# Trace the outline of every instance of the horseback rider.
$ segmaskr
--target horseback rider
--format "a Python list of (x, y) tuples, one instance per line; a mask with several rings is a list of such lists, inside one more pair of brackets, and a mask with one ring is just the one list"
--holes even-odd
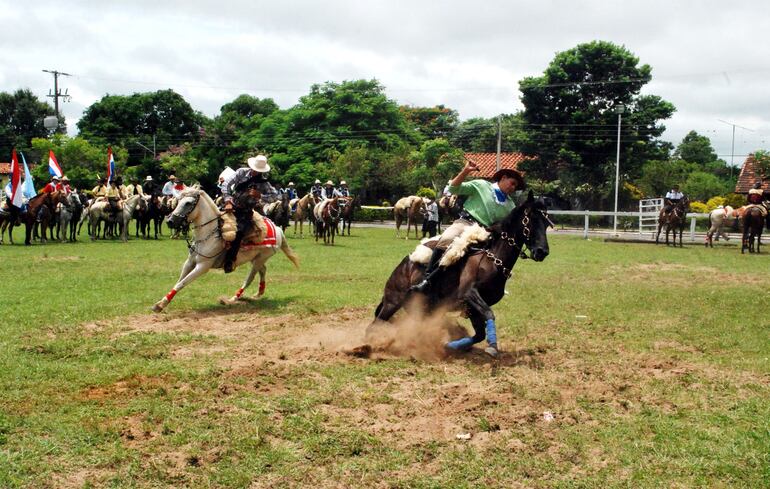
[(422, 281), (410, 288), (415, 291), (424, 292), (429, 290), (432, 279), (440, 270), (439, 262), (444, 253), (454, 239), (462, 234), (465, 229), (476, 223), (485, 227), (489, 227), (507, 217), (516, 205), (511, 195), (517, 190), (523, 190), (526, 186), (522, 174), (513, 169), (500, 169), (493, 175), (492, 182), (482, 179), (476, 179), (465, 182), (466, 177), (472, 172), (479, 170), (478, 165), (467, 159), (465, 166), (460, 172), (450, 183), (449, 191), (453, 194), (466, 197), (460, 217), (442, 233), (434, 249)]
[(335, 197), (341, 197), (340, 193), (334, 186), (333, 182), (329, 179), (325, 184), (325, 185), (321, 192), (321, 196), (322, 200), (327, 200), (331, 199)]
[(747, 198), (748, 202), (748, 207), (755, 207), (759, 208), (764, 218), (768, 215), (768, 210), (764, 202), (764, 193), (765, 193), (762, 189), (762, 182), (758, 180), (754, 184), (748, 192)]
[(115, 219), (120, 210), (119, 202), (125, 198), (125, 195), (122, 190), (122, 180), (119, 176), (116, 180), (110, 180), (109, 185), (106, 191), (106, 195), (109, 205), (110, 214)]
[(179, 177), (174, 177), (174, 184), (171, 191), (174, 198), (178, 199), (183, 191), (187, 189), (187, 187)]
[(107, 181), (106, 177), (101, 177), (98, 181), (97, 185), (93, 188), (92, 193), (94, 199), (103, 197), (107, 198), (107, 187), (106, 183)]
[(230, 242), (225, 255), (224, 269), (225, 273), (231, 273), (242, 240), (254, 226), (253, 217), (253, 212), (260, 200), (269, 203), (278, 199), (279, 195), (275, 188), (268, 182), (268, 174), (270, 167), (267, 162), (267, 156), (261, 155), (247, 159), (248, 168), (240, 168), (226, 180), (223, 188), (224, 212), (233, 213), (236, 218), (237, 230), (234, 241)]
[(340, 196), (345, 197), (350, 197), (350, 191), (347, 184), (345, 180), (340, 181), (340, 187), (338, 190)]
[(126, 195), (127, 197), (135, 195), (139, 195), (144, 196), (143, 188), (139, 183), (138, 179), (136, 177), (132, 177), (130, 184), (126, 188)]
[(164, 185), (162, 189), (162, 195), (169, 198), (173, 196), (173, 190), (176, 183), (176, 178), (174, 175), (170, 175), (167, 182)]
[(317, 199), (321, 199), (321, 196), (323, 188), (322, 189), (321, 183), (319, 179), (316, 179), (312, 187), (311, 188), (310, 193)]
[(60, 190), (66, 195), (68, 195), (74, 191), (70, 185), (69, 178), (65, 175), (64, 175), (61, 180), (61, 186)]
[(664, 211), (666, 215), (673, 211), (673, 208), (684, 198), (684, 194), (679, 191), (679, 185), (675, 184), (669, 192), (665, 195), (664, 204)]
[(289, 199), (291, 200), (297, 198), (297, 193), (296, 191), (294, 182), (289, 182), (287, 186), (284, 190), (284, 193), (288, 194)]
[(147, 175), (144, 180), (145, 182), (143, 186), (142, 191), (144, 194), (149, 195), (153, 197), (159, 193), (158, 185), (157, 184), (150, 175)]
[(46, 184), (40, 193), (52, 193), (61, 190), (61, 179), (55, 175), (51, 177), (51, 181)]

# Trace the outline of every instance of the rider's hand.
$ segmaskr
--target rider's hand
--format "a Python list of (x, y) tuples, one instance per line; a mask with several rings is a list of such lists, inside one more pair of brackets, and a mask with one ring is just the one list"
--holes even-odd
[(478, 171), (479, 169), (478, 165), (475, 164), (475, 163), (468, 159), (466, 159), (466, 163), (464, 167), (463, 171), (468, 172), (474, 171)]
[(224, 211), (227, 212), (232, 212), (233, 210), (233, 206), (232, 202), (227, 202), (226, 204), (225, 202)]
[(258, 190), (254, 188), (250, 188), (252, 189), (249, 189), (249, 196), (257, 200), (261, 199), (261, 192)]

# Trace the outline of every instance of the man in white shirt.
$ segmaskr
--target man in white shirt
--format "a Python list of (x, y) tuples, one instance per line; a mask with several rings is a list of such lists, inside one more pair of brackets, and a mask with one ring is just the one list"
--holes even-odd
[(674, 184), (669, 192), (665, 196), (664, 203), (665, 207), (664, 207), (666, 214), (672, 211), (675, 204), (679, 203), (684, 197), (684, 195), (679, 189), (679, 185)]
[(162, 189), (162, 194), (165, 196), (173, 196), (173, 190), (175, 183), (176, 178), (174, 175), (170, 175), (172, 176), (169, 176), (169, 180), (165, 183)]

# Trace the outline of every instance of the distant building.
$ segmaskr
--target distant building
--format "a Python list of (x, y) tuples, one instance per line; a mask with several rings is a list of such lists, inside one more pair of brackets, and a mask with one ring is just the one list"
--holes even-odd
[(0, 178), (9, 176), (11, 172), (11, 163), (1, 162), (0, 163)]
[[(749, 155), (741, 169), (735, 189), (735, 193), (743, 194), (747, 194), (757, 180), (759, 180), (763, 175), (759, 175), (755, 167), (755, 160), (753, 155)], [(762, 184), (762, 188), (766, 190), (770, 190), (770, 175), (765, 175)]]
[[(496, 165), (496, 161), (497, 153), (465, 153), (463, 156), (480, 167), (478, 172), (473, 172), (470, 176), (474, 178), (478, 178), (491, 179), (497, 170)], [(517, 169), (518, 164), (529, 158), (522, 153), (517, 153), (509, 152), (500, 154), (500, 169)]]

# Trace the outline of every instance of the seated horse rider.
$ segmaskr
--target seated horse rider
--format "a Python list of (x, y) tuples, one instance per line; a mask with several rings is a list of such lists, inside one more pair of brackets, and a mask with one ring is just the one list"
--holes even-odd
[(106, 191), (106, 195), (109, 205), (109, 211), (114, 219), (120, 211), (119, 202), (126, 197), (120, 187), (122, 187), (122, 180), (119, 176), (117, 179), (110, 181)]
[(317, 199), (321, 199), (321, 195), (323, 190), (320, 180), (316, 179), (313, 185), (310, 190), (310, 193)]
[(101, 177), (98, 181), (97, 185), (93, 188), (92, 193), (94, 199), (101, 198), (107, 198), (107, 189), (108, 189), (106, 177)]
[(765, 218), (768, 214), (768, 210), (764, 203), (764, 196), (765, 192), (763, 192), (762, 187), (762, 181), (756, 181), (752, 188), (748, 192), (747, 198), (749, 206), (755, 206), (761, 210), (762, 214)]
[(679, 191), (679, 185), (674, 184), (669, 192), (665, 195), (664, 204), (664, 210), (666, 214), (668, 214), (673, 211), (674, 206), (680, 202), (684, 198), (684, 194)]
[(342, 197), (350, 197), (350, 192), (347, 183), (343, 179), (340, 183), (340, 187), (338, 191)]
[(225, 255), (224, 270), (226, 274), (232, 272), (241, 242), (254, 225), (253, 218), (253, 212), (260, 200), (270, 203), (278, 199), (279, 195), (275, 188), (270, 184), (267, 177), (270, 170), (266, 156), (260, 155), (248, 159), (248, 168), (240, 168), (225, 181), (223, 189), (224, 211), (235, 214), (237, 225), (237, 230), (235, 238), (230, 244)]
[(289, 182), (287, 186), (284, 190), (284, 191), (288, 196), (290, 200), (297, 198), (297, 193), (296, 191), (294, 182)]
[(340, 193), (334, 186), (333, 182), (329, 179), (325, 184), (324, 188), (322, 189), (321, 196), (322, 200), (327, 200), (331, 199), (335, 197), (341, 197)]
[(429, 290), (433, 277), (440, 271), (439, 262), (444, 253), (455, 238), (461, 235), (466, 228), (476, 223), (485, 227), (489, 227), (505, 218), (516, 207), (511, 195), (517, 190), (522, 190), (526, 187), (523, 176), (517, 171), (512, 169), (502, 169), (497, 171), (492, 178), (492, 182), (482, 179), (476, 179), (466, 182), (464, 181), (468, 174), (479, 169), (477, 165), (468, 159), (465, 166), (451, 182), (449, 189), (451, 193), (460, 196), (467, 196), (460, 217), (456, 220), (442, 234), (434, 249), (422, 282), (413, 286), (411, 290), (425, 292)]

